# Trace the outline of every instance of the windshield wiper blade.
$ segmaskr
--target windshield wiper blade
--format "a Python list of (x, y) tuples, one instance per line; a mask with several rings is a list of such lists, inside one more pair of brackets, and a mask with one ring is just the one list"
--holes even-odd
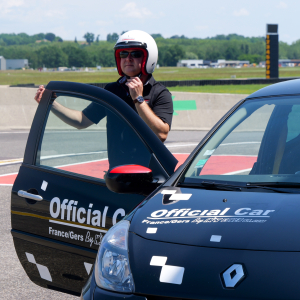
[(279, 183), (279, 184), (275, 182), (266, 182), (264, 183), (260, 182), (254, 183), (248, 183), (246, 184), (246, 188), (258, 188), (263, 189), (270, 190), (281, 193), (292, 193), (291, 191), (284, 189), (280, 189), (280, 187), (283, 188), (291, 188), (295, 187), (300, 188), (300, 185), (294, 185), (288, 184), (290, 185)]
[(197, 188), (203, 188), (211, 190), (220, 190), (237, 191), (241, 191), (241, 187), (233, 185), (218, 183), (207, 181), (201, 181), (203, 182), (195, 183), (181, 183), (180, 186), (190, 187)]
[[(217, 183), (209, 181), (202, 181), (204, 182), (194, 183), (180, 183), (179, 185), (184, 187), (201, 188), (207, 189), (210, 190), (218, 190), (237, 191), (241, 191), (244, 189), (258, 188), (261, 189), (273, 191), (279, 193), (292, 193), (290, 190), (286, 189), (281, 189), (277, 186), (271, 187), (273, 186), (266, 186), (261, 184), (263, 183), (258, 183), (257, 185), (254, 183), (247, 183), (247, 185), (240, 186), (236, 185), (232, 185), (224, 183)], [(296, 187), (300, 187), (300, 184), (299, 186)]]
[(296, 188), (300, 188), (300, 183), (294, 182), (249, 182), (245, 185), (251, 187), (251, 186), (255, 186), (272, 187)]
[(224, 183), (217, 183), (208, 181), (204, 181), (200, 183), (204, 186), (206, 186), (210, 188), (214, 188), (224, 190), (224, 189), (229, 190), (236, 190), (241, 191), (241, 187), (240, 186), (232, 185)]

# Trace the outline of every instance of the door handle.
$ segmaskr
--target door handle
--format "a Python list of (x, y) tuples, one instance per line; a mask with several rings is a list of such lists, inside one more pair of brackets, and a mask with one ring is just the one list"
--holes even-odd
[(27, 192), (22, 190), (19, 190), (18, 192), (18, 196), (29, 199), (37, 201), (42, 201), (43, 199), (43, 197), (39, 195), (37, 195), (30, 193)]

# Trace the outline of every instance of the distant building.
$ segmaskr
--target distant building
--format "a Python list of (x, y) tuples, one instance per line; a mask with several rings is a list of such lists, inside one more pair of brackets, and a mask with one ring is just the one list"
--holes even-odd
[(278, 61), (279, 67), (292, 67), (299, 66), (300, 64), (300, 60), (298, 59), (279, 59)]
[(41, 40), (36, 40), (35, 43), (47, 42), (51, 42), (48, 40), (45, 39)]
[(210, 64), (210, 61), (202, 60), (181, 60), (177, 63), (177, 67), (181, 67), (196, 68), (200, 68), (204, 66), (206, 66)]
[(213, 67), (214, 68), (233, 67), (238, 67), (247, 66), (250, 64), (249, 61), (245, 61), (233, 60), (229, 61), (224, 59), (220, 59), (216, 61), (200, 60), (181, 60), (177, 63), (177, 67), (199, 68)]
[(2, 56), (0, 56), (0, 70), (6, 70), (6, 61), (4, 57)]
[(237, 67), (247, 66), (251, 63), (250, 62), (245, 60), (241, 61), (237, 60), (233, 60), (231, 61), (225, 61), (225, 66), (228, 67)]
[(220, 59), (215, 62), (211, 62), (211, 66), (220, 68), (225, 67), (238, 67), (247, 66), (251, 63), (248, 61), (230, 60)]
[(300, 59), (293, 59), (292, 58), (291, 63), (293, 63), (293, 66), (300, 66)]
[(15, 69), (19, 69), (28, 68), (28, 59), (7, 59), (6, 62), (6, 68), (7, 70), (11, 69), (11, 70)]

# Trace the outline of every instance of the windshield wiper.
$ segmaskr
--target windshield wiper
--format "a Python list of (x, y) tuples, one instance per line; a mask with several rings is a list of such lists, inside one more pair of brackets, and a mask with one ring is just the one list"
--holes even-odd
[[(289, 190), (285, 189), (282, 189), (278, 188), (283, 186), (281, 185), (273, 185), (277, 183), (268, 183), (270, 182), (264, 183), (259, 182), (257, 183), (248, 183), (245, 185), (240, 186), (238, 185), (232, 185), (224, 183), (218, 183), (211, 181), (201, 181), (203, 182), (195, 183), (180, 183), (179, 186), (197, 188), (203, 188), (209, 190), (218, 190), (237, 191), (241, 191), (244, 189), (252, 189), (257, 188), (261, 189), (268, 190), (279, 193), (293, 193)], [(296, 184), (296, 188), (300, 188), (300, 184)], [(291, 185), (284, 185), (284, 187), (289, 187), (290, 189)]]
[(247, 183), (246, 186), (248, 188), (258, 188), (270, 190), (281, 193), (291, 193), (291, 191), (280, 189), (281, 188), (300, 188), (300, 184), (291, 182), (250, 182), (252, 183)]
[(208, 181), (201, 181), (203, 182), (195, 183), (180, 183), (180, 186), (198, 188), (204, 188), (210, 190), (221, 190), (236, 191), (240, 191), (242, 190), (240, 186), (225, 184), (221, 183), (217, 183)]
[(273, 187), (278, 187), (295, 188), (300, 188), (300, 183), (296, 182), (249, 182), (245, 185), (248, 186), (256, 186)]

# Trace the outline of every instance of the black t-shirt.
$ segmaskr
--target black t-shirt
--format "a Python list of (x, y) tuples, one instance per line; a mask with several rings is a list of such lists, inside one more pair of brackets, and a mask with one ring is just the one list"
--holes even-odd
[[(151, 75), (148, 81), (144, 86), (143, 95), (145, 101), (153, 111), (155, 115), (159, 117), (163, 122), (167, 123), (171, 127), (173, 112), (173, 104), (171, 95), (169, 91), (160, 83), (155, 81), (155, 79)], [(105, 89), (111, 92), (116, 95), (122, 99), (133, 109), (137, 112), (134, 104), (129, 92), (129, 88), (125, 85), (126, 81), (126, 77), (122, 77), (116, 82), (110, 83), (105, 86)], [(83, 110), (84, 115), (94, 123), (97, 124), (105, 115), (102, 109), (96, 104), (93, 103)]]
[[(107, 117), (107, 145), (108, 157), (110, 168), (120, 165), (125, 164), (137, 163), (144, 166), (148, 166), (149, 161), (149, 157), (139, 155), (139, 153), (144, 153), (144, 146), (142, 142), (138, 143), (136, 140), (135, 134), (129, 126), (125, 124), (124, 120), (117, 116), (111, 111), (96, 103), (92, 103), (83, 110), (84, 115), (95, 124), (99, 123), (102, 118)], [(163, 85), (155, 81), (152, 75), (144, 86), (143, 92), (143, 96), (145, 100), (156, 115), (171, 126), (173, 111), (173, 106), (171, 94)], [(116, 82), (107, 84), (105, 89), (113, 93), (122, 99), (137, 112), (135, 105), (129, 93), (129, 88), (125, 85), (126, 77), (122, 77)]]

